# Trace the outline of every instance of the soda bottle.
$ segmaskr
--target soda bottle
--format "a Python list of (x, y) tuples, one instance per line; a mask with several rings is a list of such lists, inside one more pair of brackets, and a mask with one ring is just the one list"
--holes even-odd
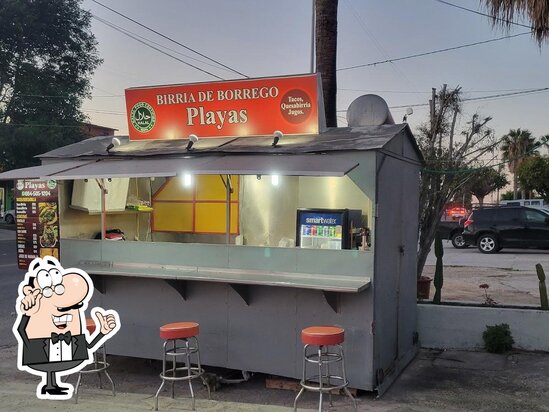
[(311, 230), (311, 234), (312, 236), (316, 236), (317, 234), (317, 227), (316, 225), (312, 225)]

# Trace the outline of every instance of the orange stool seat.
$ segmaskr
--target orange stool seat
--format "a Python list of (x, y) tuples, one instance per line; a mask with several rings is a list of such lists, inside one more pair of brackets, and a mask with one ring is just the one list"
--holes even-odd
[(175, 323), (166, 324), (160, 327), (160, 337), (165, 340), (182, 339), (198, 336), (199, 332), (199, 324), (195, 322), (179, 322)]
[(95, 332), (96, 326), (94, 319), (88, 318), (86, 320), (86, 327), (89, 333), (92, 334)]
[(314, 326), (303, 329), (302, 332), (301, 337), (304, 344), (320, 346), (325, 346), (336, 345), (340, 344), (344, 342), (344, 329), (338, 327), (330, 326)]

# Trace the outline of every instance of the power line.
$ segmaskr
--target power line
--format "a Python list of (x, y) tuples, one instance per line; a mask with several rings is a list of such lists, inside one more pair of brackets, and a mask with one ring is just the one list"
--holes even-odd
[[(463, 102), (483, 100), (498, 98), (512, 97), (522, 95), (542, 92), (549, 91), (549, 87), (542, 88), (534, 89), (523, 91), (514, 92), (508, 93), (504, 93), (493, 95), (483, 96), (470, 98), (462, 99)], [(392, 106), (389, 108), (404, 108), (411, 107), (428, 106), (430, 103), (423, 103), (417, 104), (396, 106)]]
[(152, 32), (163, 38), (172, 42), (194, 53), (215, 63), (231, 71), (244, 77), (248, 78), (250, 77), (220, 62), (185, 45), (165, 35), (145, 25), (103, 4), (96, 0), (90, 0), (93, 2), (124, 18), (138, 25), (143, 28)]
[(172, 52), (187, 58), (201, 63), (217, 69), (225, 70), (226, 72), (231, 70), (221, 68), (211, 63), (201, 60), (180, 52), (171, 48), (165, 46), (159, 43), (138, 34), (115, 24), (105, 19), (103, 19), (93, 14), (92, 13), (92, 17), (93, 17), (105, 24), (108, 24), (112, 28), (117, 28), (125, 32), (133, 35), (143, 40), (144, 41), (155, 45)]
[(443, 4), (459, 9), (473, 13), (481, 16), (488, 17), (494, 20), (497, 20), (504, 23), (518, 26), (530, 29), (532, 32), (533, 28), (530, 26), (509, 20), (503, 19), (471, 9), (461, 6), (442, 0), (433, 0), (439, 3)]
[(374, 66), (387, 63), (404, 60), (436, 54), (455, 50), (470, 47), (489, 43), (511, 38), (522, 36), (531, 33), (531, 31), (525, 32), (511, 35), (507, 35), (502, 37), (471, 43), (466, 44), (458, 46), (435, 50), (402, 57), (358, 65), (341, 68), (337, 69), (337, 71), (342, 71), (366, 67)]
[[(16, 94), (12, 97), (22, 97), (43, 98), (62, 98), (73, 97), (75, 96), (67, 95), (50, 95), (28, 94)], [(88, 97), (91, 98), (105, 98), (120, 97), (124, 97), (124, 95), (92, 95)]]
[[(373, 33), (369, 30), (365, 21), (352, 4), (350, 0), (344, 1), (344, 3), (352, 13), (362, 29), (371, 40), (375, 46), (381, 54), (383, 58), (388, 58), (388, 55), (384, 49), (381, 44), (376, 38)], [(403, 71), (395, 64), (391, 64), (391, 66), (396, 73), (404, 80), (411, 85), (412, 83)]]
[(59, 125), (37, 124), (28, 124), (8, 123), (2, 123), (1, 125), (0, 123), (0, 128), (5, 126), (16, 127), (35, 127), (54, 128), (81, 128), (85, 126), (83, 125)]
[(150, 44), (127, 32), (123, 29), (120, 29), (116, 26), (105, 20), (94, 15), (92, 15), (95, 19), (123, 34), (159, 52), (180, 62), (184, 64), (202, 72), (216, 78), (220, 80), (226, 80), (221, 77), (216, 75), (201, 68), (185, 61), (169, 53), (168, 53), (161, 49)]
[(121, 115), (126, 116), (126, 113), (124, 112), (112, 111), (108, 110), (104, 110), (86, 109), (81, 109), (81, 111), (85, 112), (101, 114), (102, 114)]
[[(389, 90), (374, 90), (364, 89), (342, 88), (338, 88), (338, 91), (353, 91), (357, 92), (378, 93), (386, 93), (409, 94), (431, 94), (431, 91), (411, 91)], [(464, 90), (463, 93), (489, 93), (504, 92), (525, 91), (529, 91), (533, 88), (516, 88), (514, 89), (506, 89), (484, 90)]]
[[(540, 88), (520, 91), (507, 93), (503, 93), (492, 95), (475, 97), (471, 98), (465, 98), (460, 101), (464, 102), (494, 99), (513, 97), (528, 94), (544, 92), (549, 91), (549, 87), (543, 87), (545, 88)], [(420, 107), (429, 106), (429, 103), (417, 103), (413, 104), (394, 106), (389, 106), (390, 109), (396, 109), (412, 107)], [(338, 110), (338, 112), (345, 112), (348, 110)]]

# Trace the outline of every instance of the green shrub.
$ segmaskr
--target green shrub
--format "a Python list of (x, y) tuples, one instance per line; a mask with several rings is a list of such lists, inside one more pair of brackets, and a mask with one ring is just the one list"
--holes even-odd
[(514, 342), (511, 333), (510, 329), (508, 324), (503, 323), (498, 325), (492, 326), (486, 326), (486, 329), (483, 333), (483, 337), (485, 348), (488, 352), (493, 353), (503, 353), (511, 350)]

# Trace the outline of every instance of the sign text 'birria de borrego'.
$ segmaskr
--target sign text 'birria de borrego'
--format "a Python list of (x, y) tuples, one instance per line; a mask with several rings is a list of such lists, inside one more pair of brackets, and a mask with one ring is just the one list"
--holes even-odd
[(125, 90), (130, 140), (175, 139), (185, 139), (193, 133), (201, 138), (231, 136), (272, 135), (275, 130), (279, 130), (285, 134), (316, 134), (323, 123), (318, 117), (324, 115), (323, 111), (318, 109), (319, 79), (315, 74), (295, 76), (241, 80), (218, 82), (132, 88)]

